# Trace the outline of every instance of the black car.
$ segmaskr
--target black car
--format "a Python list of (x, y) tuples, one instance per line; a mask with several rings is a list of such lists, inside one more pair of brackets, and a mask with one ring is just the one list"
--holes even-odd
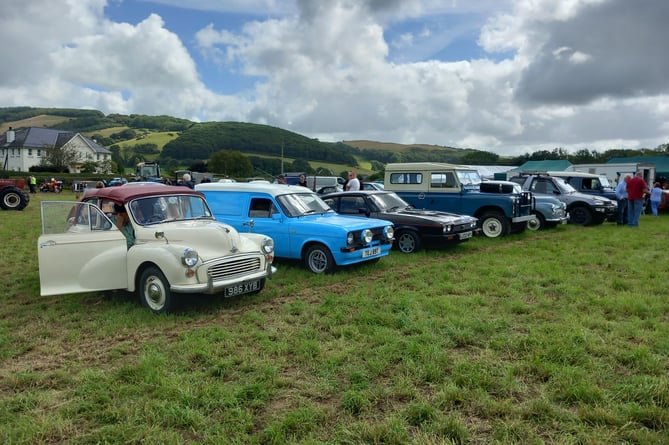
[(411, 253), (417, 251), (423, 246), (432, 246), (438, 243), (456, 243), (464, 241), (479, 233), (481, 229), (477, 229), (477, 218), (469, 216), (437, 211), (417, 209), (407, 203), (394, 192), (375, 190), (365, 190), (361, 191), (331, 193), (321, 197), (332, 209), (341, 214), (353, 216), (370, 217), (391, 221), (394, 225), (395, 231), (395, 242), (394, 246), (404, 253)]

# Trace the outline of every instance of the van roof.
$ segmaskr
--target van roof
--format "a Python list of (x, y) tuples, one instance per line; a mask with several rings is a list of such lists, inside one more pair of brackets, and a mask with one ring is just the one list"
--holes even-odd
[(414, 162), (412, 163), (390, 163), (386, 165), (386, 171), (401, 171), (410, 170), (414, 171), (419, 170), (428, 171), (451, 170), (477, 170), (469, 166), (445, 163), (425, 162)]
[(591, 173), (587, 172), (571, 171), (547, 171), (546, 173), (552, 176), (565, 177), (579, 177), (594, 178), (598, 178), (605, 175)]
[(265, 183), (243, 183), (239, 182), (235, 183), (217, 183), (203, 183), (195, 185), (195, 190), (200, 192), (215, 191), (240, 192), (249, 192), (266, 193), (274, 196), (293, 193), (303, 193), (316, 194), (308, 188), (296, 185), (277, 184)]

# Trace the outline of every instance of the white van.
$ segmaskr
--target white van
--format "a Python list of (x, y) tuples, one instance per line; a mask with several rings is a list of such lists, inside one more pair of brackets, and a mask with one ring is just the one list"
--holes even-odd
[[(343, 178), (336, 176), (316, 176), (310, 175), (306, 177), (306, 181), (310, 189), (320, 194), (331, 193), (341, 191), (343, 191), (343, 187), (345, 182)], [(299, 175), (286, 175), (286, 179), (289, 185), (294, 185), (299, 183)]]

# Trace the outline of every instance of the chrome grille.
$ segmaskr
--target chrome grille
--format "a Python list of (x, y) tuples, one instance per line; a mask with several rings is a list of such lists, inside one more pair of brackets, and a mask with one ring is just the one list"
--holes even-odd
[(234, 260), (214, 265), (209, 268), (207, 272), (208, 275), (213, 281), (222, 280), (235, 277), (235, 276), (252, 272), (259, 271), (261, 266), (261, 261), (259, 257), (253, 257), (249, 258), (246, 258)]
[[(472, 223), (467, 223), (463, 224), (458, 224), (453, 226), (453, 230), (454, 232), (458, 232), (472, 230), (473, 228), (471, 224)], [(473, 226), (476, 227), (476, 225)]]
[(386, 241), (384, 235), (384, 227), (376, 227), (371, 229), (373, 234), (373, 241), (377, 241), (382, 243)]

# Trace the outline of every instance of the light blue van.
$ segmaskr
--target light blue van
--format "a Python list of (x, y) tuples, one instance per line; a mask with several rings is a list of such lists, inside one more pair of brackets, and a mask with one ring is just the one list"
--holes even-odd
[(205, 183), (196, 185), (195, 189), (203, 193), (216, 219), (231, 225), (241, 232), (250, 231), (273, 237), (275, 244), (275, 256), (301, 260), (306, 268), (315, 273), (332, 272), (339, 266), (344, 266), (366, 261), (375, 261), (389, 253), (394, 239), (394, 230), (392, 224), (385, 220), (356, 218), (337, 214), (314, 192), (304, 187), (279, 184), (247, 183)]

